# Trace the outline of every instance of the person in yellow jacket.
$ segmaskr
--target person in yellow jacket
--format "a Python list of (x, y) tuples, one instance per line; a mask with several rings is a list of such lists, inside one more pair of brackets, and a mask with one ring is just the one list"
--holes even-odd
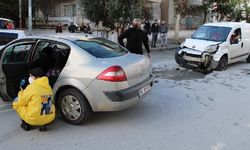
[(52, 122), (55, 118), (55, 107), (53, 103), (53, 99), (52, 88), (50, 87), (48, 79), (42, 69), (38, 68), (35, 68), (30, 71), (29, 83), (30, 83), (25, 89), (21, 89), (18, 94), (17, 101), (16, 99), (13, 103), (13, 107), (16, 111), (18, 115), (22, 120), (21, 128), (22, 128), (26, 131), (30, 130), (31, 126), (40, 126), (39, 131), (44, 131), (48, 130), (46, 125)]

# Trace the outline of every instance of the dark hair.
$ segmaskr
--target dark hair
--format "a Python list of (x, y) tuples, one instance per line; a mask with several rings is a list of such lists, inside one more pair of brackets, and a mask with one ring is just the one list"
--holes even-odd
[(35, 77), (37, 78), (45, 76), (45, 73), (41, 68), (37, 67), (35, 69), (34, 67), (31, 71), (30, 69), (30, 74)]

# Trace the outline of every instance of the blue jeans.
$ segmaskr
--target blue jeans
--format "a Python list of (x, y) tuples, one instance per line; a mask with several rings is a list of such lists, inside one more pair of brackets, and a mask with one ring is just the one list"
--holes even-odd
[(157, 41), (158, 33), (159, 32), (152, 32), (152, 39), (151, 46), (154, 47), (155, 47), (156, 41)]

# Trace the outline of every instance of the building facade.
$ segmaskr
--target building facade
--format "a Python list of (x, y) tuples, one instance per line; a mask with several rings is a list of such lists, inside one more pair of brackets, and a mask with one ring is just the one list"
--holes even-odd
[[(203, 22), (203, 13), (201, 13), (203, 4), (203, 0), (189, 0), (189, 5), (191, 9), (187, 12), (187, 15), (183, 18), (181, 18), (181, 28), (184, 29), (194, 29), (200, 26)], [(174, 8), (179, 6), (175, 6), (174, 0), (162, 0), (160, 8), (161, 8), (161, 19), (166, 21), (169, 27), (169, 28), (173, 29), (174, 28), (176, 12)]]
[[(48, 24), (51, 25), (55, 25), (59, 23), (63, 24), (64, 25), (68, 24), (67, 25), (71, 22), (75, 22), (74, 23), (79, 25), (83, 22), (89, 22), (89, 20), (83, 17), (82, 16), (83, 11), (81, 10), (81, 6), (79, 0), (64, 0), (64, 1), (55, 3), (55, 8), (51, 14), (48, 19), (49, 19)], [(150, 14), (150, 19), (161, 19), (161, 10), (160, 6), (161, 0), (144, 0), (144, 14)], [(40, 10), (36, 10), (35, 13), (35, 19), (36, 25), (43, 25), (45, 24), (42, 12)]]

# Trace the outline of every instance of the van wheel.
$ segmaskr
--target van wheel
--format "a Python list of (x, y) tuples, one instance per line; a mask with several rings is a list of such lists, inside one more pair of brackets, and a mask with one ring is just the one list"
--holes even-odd
[(228, 64), (228, 60), (227, 56), (223, 55), (225, 56), (222, 56), (220, 60), (216, 69), (216, 70), (221, 71), (223, 71), (227, 69)]
[(67, 123), (78, 125), (84, 123), (89, 117), (92, 111), (92, 110), (87, 100), (83, 94), (79, 91), (78, 90), (73, 88), (70, 88), (63, 91), (62, 92), (59, 97), (58, 105), (62, 116)]
[(250, 63), (250, 54), (249, 54), (247, 59), (246, 60), (247, 63)]

